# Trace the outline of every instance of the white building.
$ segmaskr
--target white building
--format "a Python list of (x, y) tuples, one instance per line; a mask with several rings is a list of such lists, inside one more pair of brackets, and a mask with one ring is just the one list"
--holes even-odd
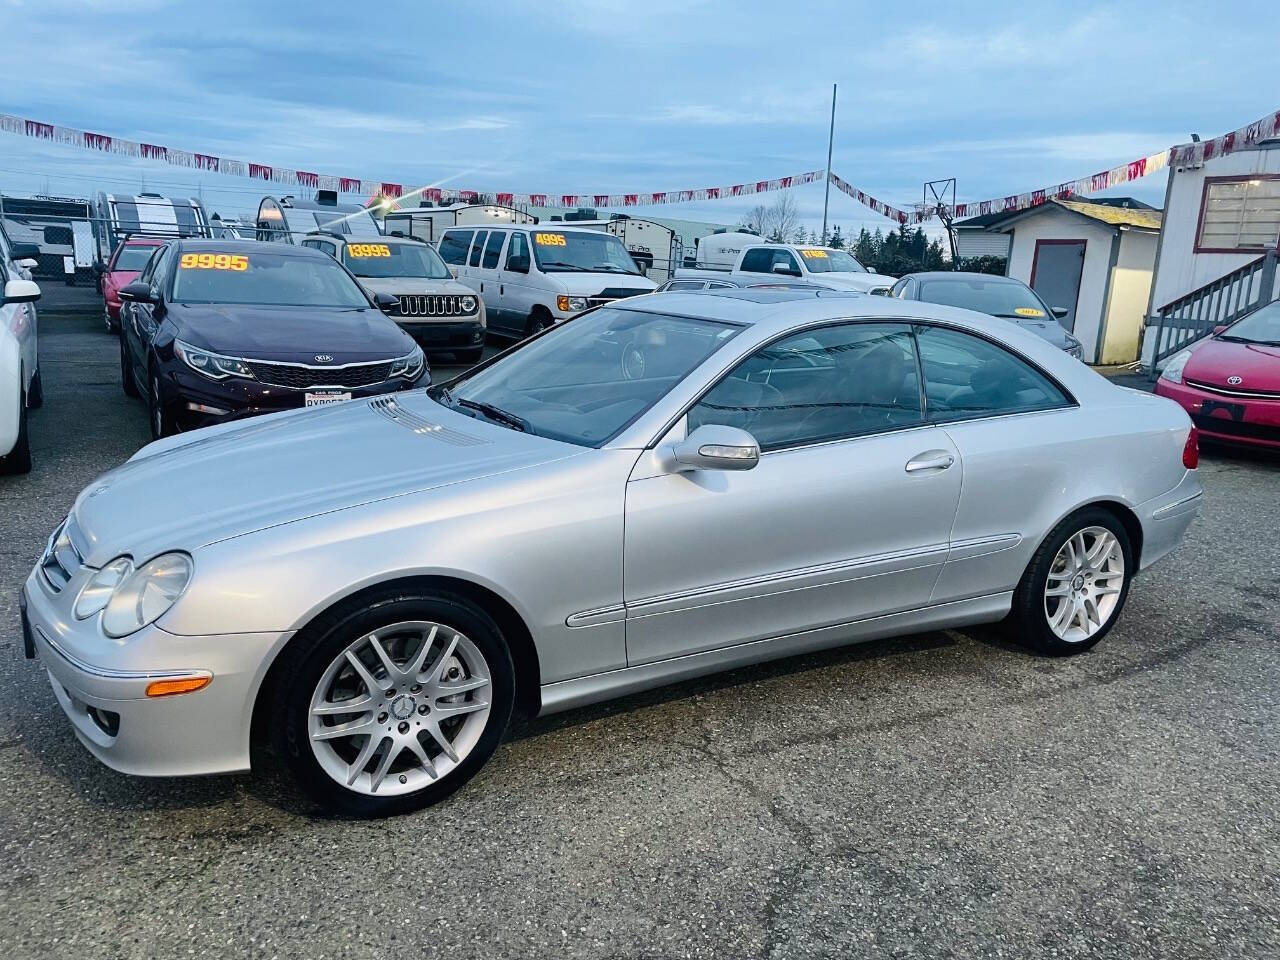
[(1277, 297), (1274, 254), (1280, 234), (1280, 139), (1239, 146), (1231, 153), (1203, 159), (1203, 148), (1197, 146), (1190, 161), (1170, 166), (1165, 205), (1165, 217), (1157, 252), (1154, 279), (1148, 303), (1148, 334), (1143, 343), (1143, 363), (1159, 362), (1186, 344), (1210, 332), (1213, 326), (1227, 322)]

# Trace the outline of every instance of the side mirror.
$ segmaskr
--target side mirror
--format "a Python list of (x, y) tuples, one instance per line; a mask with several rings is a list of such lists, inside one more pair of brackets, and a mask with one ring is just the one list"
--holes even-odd
[(696, 470), (750, 470), (758, 464), (760, 456), (759, 444), (751, 434), (740, 428), (722, 425), (706, 424), (696, 429), (684, 440), (673, 445), (672, 452), (676, 473)]
[(41, 292), (37, 283), (28, 280), (16, 279), (5, 282), (3, 304), (33, 303), (40, 298)]
[(106, 265), (100, 261), (94, 261), (92, 268), (94, 274), (100, 276), (106, 272)]
[(870, 293), (872, 295), (886, 297), (893, 297), (892, 289), (887, 287), (879, 287), (871, 290)]
[(16, 266), (22, 269), (32, 270), (38, 267), (38, 259), (27, 257), (29, 258), (23, 258), (16, 261)]
[(154, 303), (158, 301), (149, 282), (136, 281), (121, 287), (117, 294), (122, 301), (141, 303)]
[(375, 294), (373, 298), (376, 306), (383, 312), (390, 312), (395, 309), (399, 302), (398, 298), (393, 295), (383, 292)]
[(1219, 324), (1214, 327), (1212, 331), (1213, 335), (1217, 336), (1225, 332), (1229, 328), (1230, 324)]
[(12, 260), (33, 259), (40, 257), (40, 249), (37, 244), (29, 242), (13, 242), (10, 246), (10, 256)]
[(789, 276), (801, 276), (800, 272), (792, 268), (785, 263), (775, 263), (772, 267), (772, 272), (776, 274), (781, 274)]
[(1070, 312), (1066, 307), (1050, 307), (1051, 311), (1054, 317), (1060, 320), (1065, 318)]
[(530, 270), (530, 260), (528, 255), (517, 255), (508, 258), (506, 265), (507, 270), (514, 272), (527, 274)]

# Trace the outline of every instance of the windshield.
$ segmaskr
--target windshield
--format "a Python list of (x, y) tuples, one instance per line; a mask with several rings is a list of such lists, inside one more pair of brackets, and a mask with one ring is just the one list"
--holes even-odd
[(173, 283), (173, 301), (187, 304), (216, 303), (336, 307), (351, 308), (369, 307), (369, 303), (360, 288), (334, 260), (323, 255), (307, 256), (273, 253), (188, 252), (181, 255)]
[(1021, 283), (998, 279), (986, 279), (948, 277), (919, 280), (919, 300), (958, 307), (996, 316), (1017, 319), (1046, 319), (1048, 314), (1043, 303), (1030, 288)]
[(726, 323), (603, 307), (564, 323), (481, 370), (444, 387), (431, 388), (432, 397), (463, 412), (539, 435), (585, 446), (601, 446), (646, 411), (700, 363), (742, 329)]
[(140, 272), (156, 249), (156, 245), (126, 245), (120, 249), (112, 269), (116, 271), (125, 271)]
[(1270, 345), (1280, 345), (1280, 300), (1262, 308), (1242, 319), (1230, 327), (1218, 337), (1223, 340), (1256, 343)]
[(870, 272), (853, 257), (844, 251), (819, 248), (798, 248), (808, 271), (812, 273), (844, 272), (865, 273)]
[(351, 272), (359, 278), (407, 278), (446, 279), (451, 276), (446, 266), (435, 251), (424, 244), (402, 243), (348, 243), (343, 250), (343, 261)]
[(533, 246), (538, 266), (544, 272), (572, 271), (577, 272), (609, 272), (641, 275), (635, 263), (618, 238), (610, 234), (587, 232), (567, 232), (537, 231), (532, 234)]

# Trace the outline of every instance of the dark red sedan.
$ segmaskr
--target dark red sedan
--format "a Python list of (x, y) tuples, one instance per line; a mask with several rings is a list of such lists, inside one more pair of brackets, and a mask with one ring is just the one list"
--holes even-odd
[(109, 332), (119, 331), (121, 301), (118, 292), (121, 288), (135, 281), (154, 250), (166, 242), (166, 238), (137, 236), (126, 239), (118, 245), (101, 276), (101, 289), (105, 303), (105, 322)]
[(1205, 438), (1280, 449), (1280, 300), (1259, 309), (1172, 358), (1162, 372), (1154, 392), (1173, 399), (1185, 408)]

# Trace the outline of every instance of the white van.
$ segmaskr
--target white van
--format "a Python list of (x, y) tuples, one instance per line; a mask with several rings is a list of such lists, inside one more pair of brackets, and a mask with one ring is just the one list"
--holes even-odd
[(521, 338), (591, 307), (630, 296), (653, 292), (657, 284), (643, 276), (620, 240), (611, 234), (555, 224), (551, 225), (504, 225), (496, 227), (459, 227), (446, 230), (438, 241), (437, 250), (458, 279), (479, 293), (484, 302), (489, 331)]

